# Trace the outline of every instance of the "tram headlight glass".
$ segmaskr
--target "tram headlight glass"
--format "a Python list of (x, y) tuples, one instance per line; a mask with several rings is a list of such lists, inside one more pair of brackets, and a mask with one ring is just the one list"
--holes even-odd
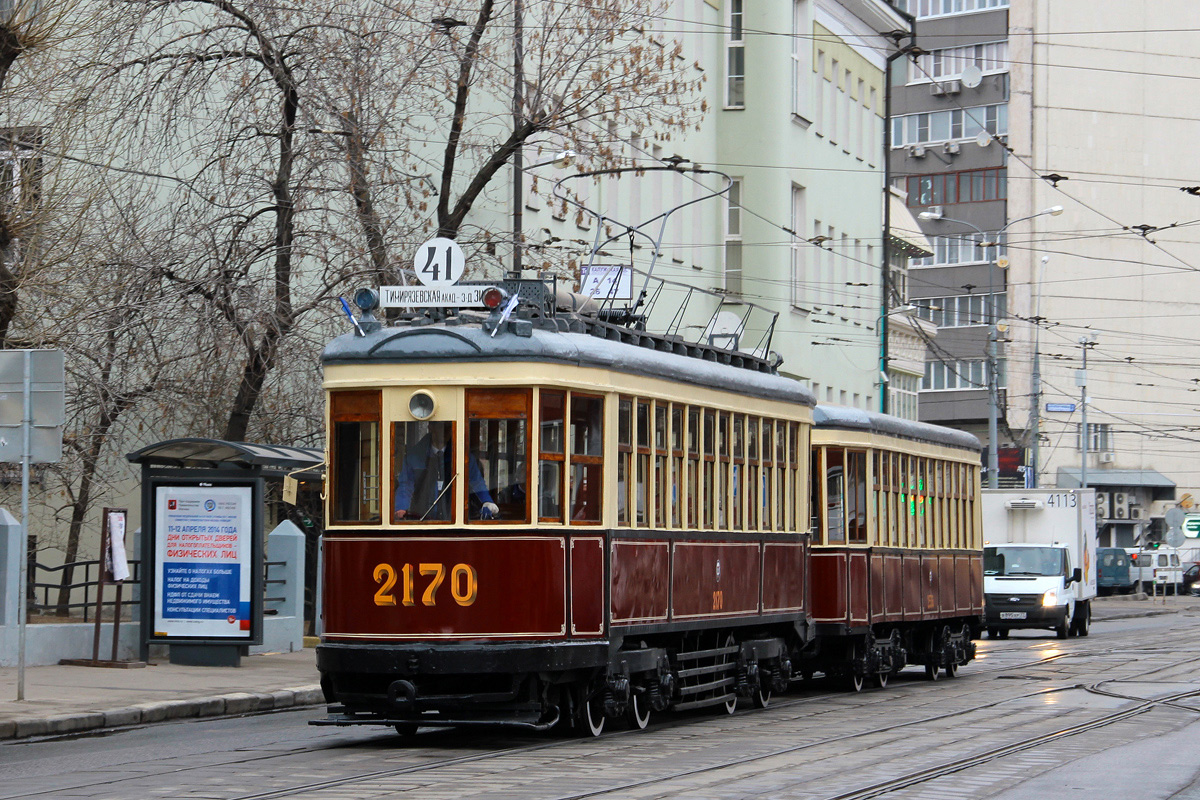
[(413, 417), (420, 420), (425, 420), (432, 416), (436, 406), (434, 398), (430, 393), (423, 391), (415, 392), (410, 398), (409, 403), (409, 410)]
[(493, 310), (497, 308), (507, 299), (508, 295), (502, 288), (493, 286), (486, 289), (482, 295), (482, 301), (485, 307)]
[(1042, 607), (1050, 607), (1058, 605), (1058, 598), (1056, 590), (1050, 589), (1043, 594), (1042, 601)]

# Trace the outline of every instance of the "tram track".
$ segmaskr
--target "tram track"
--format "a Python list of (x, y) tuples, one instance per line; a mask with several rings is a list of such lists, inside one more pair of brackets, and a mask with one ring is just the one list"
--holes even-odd
[[(734, 760), (723, 759), (700, 768), (675, 772), (582, 793), (563, 796), (560, 800), (578, 800), (626, 791), (814, 749), (912, 727), (939, 723), (1006, 704), (1079, 688), (1139, 704), (1133, 708), (1076, 726), (1008, 745), (967, 759), (951, 762), (895, 779), (910, 781), (912, 785), (992, 760), (1067, 736), (1107, 725), (1163, 705), (1200, 714), (1199, 710), (1175, 702), (1200, 693), (1192, 690), (1152, 701), (1111, 692), (1100, 687), (1120, 681), (1115, 678), (1088, 685), (1077, 683), (1048, 687), (890, 725), (793, 745)], [(228, 800), (263, 800), (293, 797), (408, 775), (414, 775), (571, 746), (579, 741), (556, 739), (451, 757), (232, 796)], [(1159, 653), (1181, 654), (1178, 648), (1147, 648), (1136, 645), (1132, 648), (1105, 647), (1052, 653), (1020, 662), (975, 669), (937, 685), (946, 689), (973, 676), (984, 677), (1042, 666), (1067, 658), (1094, 658), (1112, 654)], [(217, 768), (235, 769), (240, 765), (253, 765), (337, 749), (342, 744), (319, 743), (282, 752), (263, 754), (164, 771), (163, 775), (178, 776), (190, 771)], [(739, 717), (858, 696), (837, 691), (821, 691), (801, 697), (776, 699), (767, 710), (744, 710)], [(50, 796), (63, 791), (120, 786), (127, 778), (92, 781), (24, 797)], [(913, 695), (903, 687), (919, 688), (928, 685), (923, 679), (896, 684), (874, 695), (894, 695), (897, 701)], [(904, 787), (880, 783), (836, 798), (874, 797)], [(695, 715), (685, 715), (654, 722), (653, 729), (660, 730), (696, 724)], [(1139, 674), (1144, 678), (1193, 663), (1189, 660), (1162, 665)], [(645, 732), (634, 730), (616, 730), (603, 738), (616, 741), (628, 736), (645, 736)]]

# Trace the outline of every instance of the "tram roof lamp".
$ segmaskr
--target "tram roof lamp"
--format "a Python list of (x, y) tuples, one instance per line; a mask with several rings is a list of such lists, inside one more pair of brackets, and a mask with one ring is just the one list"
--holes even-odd
[(362, 288), (357, 290), (354, 296), (354, 302), (357, 307), (365, 313), (373, 310), (379, 306), (379, 298), (378, 294), (374, 289), (368, 288)]
[(508, 298), (508, 294), (502, 288), (493, 286), (485, 290), (482, 295), (482, 301), (485, 307), (490, 310), (494, 310), (500, 307), (503, 302)]

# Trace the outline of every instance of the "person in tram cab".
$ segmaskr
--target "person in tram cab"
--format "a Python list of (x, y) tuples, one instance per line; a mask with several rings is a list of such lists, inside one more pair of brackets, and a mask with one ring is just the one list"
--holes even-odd
[[(405, 447), (398, 434), (396, 443), (397, 453), (403, 448), (402, 464), (398, 473), (394, 501), (394, 517), (396, 521), (448, 521), (453, 519), (454, 482), (457, 478), (450, 422), (432, 422), (428, 423), (407, 423), (405, 434), (417, 433), (417, 426), (427, 424), (428, 430), (412, 444)], [(480, 519), (497, 519), (500, 509), (493, 500), (477, 460), (473, 456), (468, 459), (469, 489), (473, 505), (478, 503)]]

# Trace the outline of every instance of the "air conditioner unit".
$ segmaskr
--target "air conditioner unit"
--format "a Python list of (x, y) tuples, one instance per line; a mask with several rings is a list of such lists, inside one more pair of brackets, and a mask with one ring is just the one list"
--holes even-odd
[(1139, 507), (1134, 506), (1129, 508), (1129, 518), (1136, 520), (1145, 518), (1145, 513), (1143, 509)]
[(926, 155), (926, 148), (921, 145), (914, 145), (909, 148), (909, 155), (914, 158), (924, 158)]
[(1128, 496), (1128, 505), (1131, 507), (1142, 506), (1141, 499), (1138, 495), (1130, 493)]
[(946, 90), (943, 84), (936, 81), (930, 84), (930, 94), (933, 96), (942, 96), (946, 94)]
[(959, 80), (944, 81), (942, 85), (945, 93), (948, 94), (958, 94), (961, 90), (961, 81)]
[(1099, 455), (1099, 461), (1106, 464), (1113, 463), (1115, 459), (1115, 454), (1112, 452), (1101, 452)]
[(1111, 505), (1110, 494), (1106, 492), (1099, 492), (1096, 496), (1096, 509), (1097, 517), (1101, 519), (1107, 519), (1111, 518)]
[(960, 145), (955, 142), (948, 142), (943, 147), (944, 154), (955, 155), (960, 153)]
[(1128, 510), (1127, 506), (1123, 505), (1117, 505), (1114, 510), (1113, 518), (1118, 519), (1126, 519), (1128, 516)]
[(1129, 502), (1129, 498), (1127, 494), (1123, 492), (1114, 492), (1113, 502), (1116, 507), (1119, 508), (1127, 506)]

